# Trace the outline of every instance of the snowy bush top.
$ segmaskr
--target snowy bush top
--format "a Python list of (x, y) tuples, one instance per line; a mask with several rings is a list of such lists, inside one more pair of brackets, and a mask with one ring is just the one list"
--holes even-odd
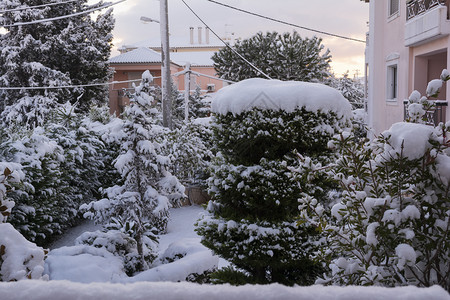
[(342, 96), (340, 92), (330, 87), (316, 83), (290, 81), (270, 80), (255, 78), (245, 80), (222, 89), (214, 95), (212, 102), (212, 111), (215, 113), (225, 115), (230, 112), (236, 115), (254, 108), (270, 109), (275, 110), (283, 110), (287, 112), (293, 112), (295, 109), (303, 107), (308, 111), (315, 112), (320, 110), (325, 113), (333, 112), (340, 118), (344, 117), (348, 120), (351, 116), (351, 106), (347, 100)]
[(400, 122), (392, 125), (390, 129), (382, 133), (383, 137), (389, 138), (390, 143), (385, 146), (385, 152), (392, 154), (397, 153), (411, 160), (419, 158), (423, 156), (427, 149), (431, 148), (430, 139), (436, 140), (438, 138), (435, 132), (435, 128), (434, 127), (421, 124)]

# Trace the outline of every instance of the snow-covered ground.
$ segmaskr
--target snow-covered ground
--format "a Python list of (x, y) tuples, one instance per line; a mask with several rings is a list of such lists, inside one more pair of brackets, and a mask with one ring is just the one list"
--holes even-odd
[[(121, 261), (106, 250), (84, 245), (75, 245), (76, 238), (84, 232), (97, 230), (100, 228), (92, 222), (86, 222), (68, 231), (66, 235), (52, 245), (52, 249), (45, 262), (45, 272), (51, 280), (68, 280), (81, 283), (102, 282), (118, 282), (125, 283), (141, 281), (184, 281), (189, 274), (196, 273), (202, 274), (206, 270), (216, 268), (219, 263), (219, 258), (212, 255), (211, 251), (200, 244), (200, 238), (196, 233), (194, 224), (204, 210), (201, 206), (189, 206), (171, 209), (171, 218), (168, 225), (167, 234), (160, 236), (159, 249), (158, 253), (159, 257), (154, 263), (154, 267), (133, 277), (129, 277), (123, 272)], [(182, 258), (170, 263), (164, 263), (160, 259), (167, 257), (175, 257), (176, 254), (182, 254)], [(226, 265), (223, 261), (220, 265)]]
[(85, 231), (99, 229), (94, 223), (87, 222), (71, 230), (60, 240), (54, 243), (45, 267), (51, 281), (33, 280), (24, 280), (17, 282), (0, 282), (0, 300), (26, 299), (31, 300), (52, 300), (56, 299), (73, 300), (77, 299), (90, 300), (106, 299), (110, 300), (173, 299), (217, 300), (226, 299), (300, 299), (323, 300), (335, 299), (356, 300), (386, 299), (395, 300), (405, 299), (412, 300), (450, 300), (450, 295), (438, 285), (430, 288), (404, 287), (398, 288), (366, 287), (326, 287), (318, 285), (307, 287), (288, 287), (277, 284), (260, 286), (250, 285), (235, 287), (228, 285), (200, 285), (183, 281), (188, 274), (200, 271), (211, 266), (217, 266), (219, 259), (213, 256), (209, 250), (200, 244), (200, 238), (194, 231), (194, 224), (204, 210), (200, 206), (191, 206), (171, 210), (171, 220), (168, 226), (168, 233), (160, 237), (159, 253), (160, 257), (182, 252), (186, 256), (172, 263), (162, 264), (132, 277), (126, 276), (121, 269), (121, 261), (107, 251), (83, 245), (73, 246), (77, 236)]

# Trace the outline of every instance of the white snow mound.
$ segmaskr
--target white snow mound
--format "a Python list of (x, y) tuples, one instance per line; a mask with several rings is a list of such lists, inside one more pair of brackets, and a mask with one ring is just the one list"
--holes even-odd
[(10, 223), (0, 224), (0, 281), (13, 281), (25, 279), (48, 279), (47, 277), (42, 275), (44, 270), (44, 258), (45, 254), (43, 248), (39, 247), (35, 244), (26, 240)]
[(236, 115), (254, 108), (270, 109), (275, 110), (283, 110), (287, 112), (293, 112), (295, 109), (303, 107), (309, 111), (315, 112), (320, 110), (325, 113), (332, 112), (336, 113), (338, 117), (343, 117), (347, 119), (351, 118), (351, 106), (338, 90), (322, 84), (292, 81), (269, 80), (258, 78), (251, 78), (226, 87), (220, 90), (213, 96), (212, 103), (212, 111), (215, 113), (225, 115), (230, 112)]

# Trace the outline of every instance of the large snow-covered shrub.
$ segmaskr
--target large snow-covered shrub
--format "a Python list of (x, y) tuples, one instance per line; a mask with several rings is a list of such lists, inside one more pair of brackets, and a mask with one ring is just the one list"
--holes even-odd
[(373, 141), (365, 144), (346, 133), (338, 137), (329, 145), (338, 148), (342, 156), (338, 160), (330, 173), (340, 184), (343, 190), (342, 197), (331, 209), (331, 219), (321, 213), (325, 210), (319, 203), (304, 202), (302, 208), (302, 216), (313, 216), (314, 222), (322, 224), (322, 228), (329, 238), (318, 257), (330, 259), (330, 271), (321, 282), (345, 285), (384, 285), (388, 286), (407, 285), (429, 286), (438, 284), (449, 290), (450, 277), (450, 245), (448, 237), (450, 226), (450, 158), (446, 152), (449, 146), (447, 138), (450, 124), (446, 126), (444, 130), (421, 124), (407, 123), (397, 123)]
[[(302, 186), (294, 184), (295, 169), (300, 167), (295, 158), (299, 152), (311, 157), (318, 162), (327, 162), (332, 154), (326, 147), (328, 139), (350, 124), (350, 105), (338, 91), (324, 85), (298, 82), (283, 82), (275, 80), (250, 79), (228, 87), (218, 92), (212, 103), (212, 109), (214, 113), (214, 144), (219, 152), (213, 162), (212, 175), (209, 182), (213, 199), (208, 208), (211, 213), (199, 221), (198, 232), (203, 236), (202, 243), (243, 271), (246, 282), (259, 283), (279, 282), (286, 284), (312, 284), (322, 267), (310, 259), (318, 235), (314, 227), (297, 222), (297, 200), (302, 192), (310, 192), (323, 195), (329, 187), (327, 182), (317, 182), (321, 186), (316, 190), (305, 190)], [(230, 269), (219, 272), (221, 280), (238, 284), (233, 278), (243, 277)]]
[[(329, 173), (340, 185), (343, 190), (340, 201), (331, 208), (331, 218), (327, 218), (324, 207), (319, 203), (302, 198), (300, 208), (303, 218), (313, 223), (320, 224), (322, 229), (329, 237), (319, 256), (329, 260), (330, 272), (320, 281), (329, 283), (346, 284), (383, 285), (390, 286), (414, 284), (420, 286), (430, 286), (437, 283), (450, 291), (450, 245), (448, 237), (450, 226), (450, 174), (449, 137), (450, 123), (440, 124), (436, 127), (426, 125), (425, 111), (435, 105), (416, 91), (411, 94), (410, 99), (408, 123), (397, 123), (371, 142), (359, 140), (354, 135), (346, 133), (336, 137), (328, 146), (338, 148), (341, 156)], [(442, 84), (450, 78), (445, 69), (439, 79), (431, 81), (427, 89), (427, 97), (436, 97)]]

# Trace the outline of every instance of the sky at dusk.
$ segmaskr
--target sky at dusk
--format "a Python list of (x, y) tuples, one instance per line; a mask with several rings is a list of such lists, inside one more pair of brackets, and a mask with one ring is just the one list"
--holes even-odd
[[(356, 0), (280, 0), (276, 1), (266, 0), (216, 0), (219, 2), (273, 18), (305, 27), (362, 40), (365, 40), (365, 35), (368, 30), (369, 4)], [(332, 67), (335, 74), (339, 76), (349, 69), (351, 77), (357, 71), (362, 75), (364, 64), (364, 44), (318, 34), (267, 20), (223, 7), (205, 0), (184, 0), (204, 21), (213, 30), (222, 38), (233, 33), (236, 38), (248, 38), (260, 31), (265, 32), (269, 31), (286, 32), (298, 31), (302, 37), (311, 37), (316, 35), (322, 38), (324, 46), (330, 49), (332, 57)], [(118, 54), (117, 49), (125, 44), (131, 44), (145, 40), (158, 38), (160, 34), (159, 23), (144, 23), (138, 19), (143, 16), (159, 20), (159, 0), (128, 0), (113, 7), (116, 20), (116, 26), (114, 32), (114, 45), (113, 56)], [(175, 38), (186, 37), (186, 43), (189, 43), (189, 27), (204, 26), (180, 0), (168, 0), (169, 12), (169, 29), (171, 37)]]

